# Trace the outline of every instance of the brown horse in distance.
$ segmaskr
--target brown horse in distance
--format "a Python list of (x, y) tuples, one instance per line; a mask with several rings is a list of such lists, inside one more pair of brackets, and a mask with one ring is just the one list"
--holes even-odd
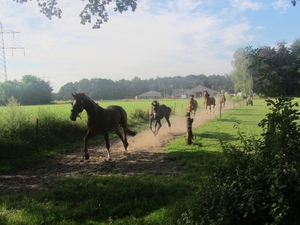
[(208, 106), (211, 114), (211, 106), (213, 106), (213, 114), (215, 111), (215, 104), (216, 106), (215, 102), (215, 98), (214, 97), (209, 95), (207, 91), (202, 92), (204, 93), (204, 104), (206, 108), (206, 112), (207, 112), (207, 108)]
[(191, 116), (192, 114), (195, 119), (195, 115), (198, 107), (198, 102), (194, 99), (194, 95), (190, 95), (190, 97), (188, 105), (188, 110), (190, 113)]
[(225, 107), (226, 99), (225, 95), (223, 94), (221, 94), (221, 96), (219, 98), (220, 107), (223, 108)]
[[(115, 105), (109, 106), (105, 109), (100, 106), (96, 103), (89, 97), (83, 93), (76, 93), (71, 95), (73, 96), (71, 115), (70, 113), (70, 118), (72, 121), (76, 121), (76, 119), (83, 110), (87, 110), (86, 111), (88, 118), (87, 124), (88, 128), (87, 134), (84, 138), (84, 144), (83, 148), (85, 155), (85, 160), (89, 159), (89, 155), (87, 149), (87, 144), (88, 140), (98, 135), (104, 136), (107, 152), (108, 150), (108, 160), (111, 160), (110, 148), (109, 137), (109, 131), (114, 131), (118, 136), (122, 142), (126, 152), (128, 147), (127, 136), (125, 135), (135, 136), (137, 132), (129, 130), (127, 122), (127, 114), (125, 110), (120, 106)], [(119, 129), (119, 125), (123, 128), (124, 134), (124, 139)]]

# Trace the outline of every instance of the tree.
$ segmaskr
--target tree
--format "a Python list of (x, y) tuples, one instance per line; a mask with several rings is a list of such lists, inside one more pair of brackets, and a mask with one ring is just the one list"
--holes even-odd
[(16, 80), (11, 81), (7, 80), (2, 83), (0, 83), (0, 103), (1, 105), (5, 105), (7, 103), (8, 99), (12, 97), (12, 96), (16, 98), (17, 99), (19, 99), (21, 95), (20, 90), (20, 83)]
[(291, 45), (290, 50), (291, 48), (291, 53), (293, 60), (293, 65), (294, 69), (300, 73), (300, 38), (299, 38)]
[[(113, 1), (111, 0), (88, 0), (88, 2), (80, 14), (81, 20), (81, 24), (85, 25), (87, 22), (91, 23), (93, 17), (95, 17), (96, 21), (93, 26), (93, 29), (99, 29), (102, 23), (108, 21), (108, 15), (106, 7)], [(40, 12), (42, 12), (47, 18), (51, 20), (53, 16), (61, 18), (62, 14), (62, 10), (57, 6), (58, 4), (57, 0), (38, 0), (38, 5), (41, 9)], [(115, 0), (115, 5), (114, 11), (117, 11), (121, 13), (128, 10), (130, 8), (134, 12), (137, 6), (137, 0)], [(18, 3), (27, 3), (29, 0), (12, 0)]]
[(70, 100), (71, 98), (71, 93), (75, 93), (77, 91), (75, 85), (71, 82), (68, 83), (61, 87), (58, 93), (57, 98), (61, 100)]
[(232, 63), (232, 65), (234, 69), (232, 75), (233, 82), (234, 84), (234, 88), (235, 92), (241, 91), (245, 97), (246, 94), (247, 95), (252, 94), (253, 90), (253, 80), (252, 75), (249, 69), (250, 63), (249, 59), (247, 57), (247, 53), (246, 49), (242, 48), (240, 48), (234, 52), (234, 60)]
[(291, 0), (292, 5), (295, 6), (296, 6), (296, 0)]
[(266, 46), (255, 49), (248, 47), (248, 56), (251, 60), (252, 64), (249, 69), (250, 70), (255, 84), (254, 87), (255, 92), (262, 93), (265, 95), (272, 96), (284, 95), (285, 96), (298, 96), (299, 94), (300, 87), (299, 83), (300, 79), (299, 66), (299, 47), (296, 41), (290, 48), (287, 47), (285, 42), (278, 42), (275, 47)]
[(20, 84), (21, 91), (22, 95), (20, 97), (20, 102), (25, 105), (46, 104), (47, 104), (51, 103), (52, 97), (51, 98), (51, 93), (53, 90), (49, 83), (41, 79), (31, 75), (24, 75)]

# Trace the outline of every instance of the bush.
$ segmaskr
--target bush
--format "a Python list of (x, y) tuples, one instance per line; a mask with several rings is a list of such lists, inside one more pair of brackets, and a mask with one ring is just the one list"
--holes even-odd
[(207, 224), (215, 225), (246, 224), (266, 224), (270, 225), (289, 224), (298, 224), (300, 217), (299, 213), (300, 207), (300, 133), (298, 121), (299, 117), (299, 111), (293, 108), (298, 107), (297, 103), (292, 104), (292, 99), (288, 98), (280, 98), (275, 101), (267, 100), (267, 104), (271, 107), (271, 113), (267, 114), (266, 119), (263, 119), (259, 125), (263, 128), (262, 138), (256, 141), (252, 136), (248, 137), (243, 133), (238, 131), (241, 146), (233, 146), (225, 142), (221, 143), (223, 151), (223, 157), (214, 175), (209, 178), (207, 183), (199, 193), (190, 200), (185, 207), (186, 209), (178, 221), (179, 224)]
[(140, 108), (136, 109), (134, 110), (136, 111), (130, 111), (129, 116), (131, 118), (134, 120), (141, 121), (139, 122), (144, 122), (149, 120), (149, 112), (146, 110), (144, 110)]
[(1, 130), (0, 135), (5, 138), (20, 139), (26, 138), (28, 135), (28, 129), (30, 129), (30, 121), (28, 117), (24, 112), (18, 101), (12, 95), (12, 97), (8, 99), (8, 103), (6, 104), (7, 106), (5, 110), (3, 110), (2, 118), (0, 122), (1, 124), (0, 128)]

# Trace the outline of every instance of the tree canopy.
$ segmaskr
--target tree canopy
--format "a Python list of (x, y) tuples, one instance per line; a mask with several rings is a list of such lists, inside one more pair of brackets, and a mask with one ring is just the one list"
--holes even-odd
[(253, 92), (273, 97), (278, 96), (299, 96), (300, 92), (300, 66), (299, 62), (300, 54), (300, 39), (297, 39), (289, 48), (285, 42), (278, 42), (274, 47), (264, 46), (254, 49), (252, 47), (240, 48), (234, 53), (234, 59), (233, 64), (234, 70), (232, 75), (235, 91), (242, 91), (244, 96), (250, 94), (253, 87)]
[(3, 105), (7, 103), (7, 100), (13, 96), (15, 98), (23, 105), (47, 104), (51, 103), (52, 95), (51, 93), (53, 90), (49, 83), (41, 79), (31, 75), (24, 75), (21, 81), (16, 81), (18, 80), (0, 82), (0, 104)]
[[(107, 6), (114, 1), (111, 0), (88, 0), (85, 6), (80, 14), (81, 20), (81, 24), (85, 25), (87, 23), (91, 23), (94, 16), (95, 22), (93, 26), (94, 29), (99, 29), (102, 23), (108, 21), (108, 17)], [(60, 18), (62, 17), (62, 9), (58, 7), (58, 0), (38, 0), (38, 5), (41, 9), (40, 12), (44, 14), (47, 18), (51, 20), (53, 16)], [(115, 11), (122, 13), (129, 10), (135, 11), (137, 7), (137, 0), (114, 0), (115, 5), (114, 10)], [(18, 3), (24, 3), (28, 2), (28, 0), (12, 0)]]
[[(93, 26), (93, 29), (99, 29), (103, 22), (108, 22), (109, 16), (107, 10), (107, 6), (113, 2), (115, 3), (114, 11), (122, 13), (130, 9), (134, 12), (137, 7), (137, 0), (88, 0), (87, 3), (83, 9), (80, 14), (81, 20), (81, 24), (91, 23), (93, 16), (96, 20)], [(51, 20), (53, 16), (60, 18), (62, 17), (62, 9), (58, 7), (58, 0), (37, 0), (38, 4), (41, 13), (45, 14), (45, 16)], [(27, 3), (29, 0), (12, 0), (18, 3)], [(291, 5), (296, 6), (296, 0), (291, 0)], [(84, 1), (86, 0), (81, 0)]]

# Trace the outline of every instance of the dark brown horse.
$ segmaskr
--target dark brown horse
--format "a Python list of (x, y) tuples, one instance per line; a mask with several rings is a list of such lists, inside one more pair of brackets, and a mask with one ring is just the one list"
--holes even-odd
[(207, 91), (202, 92), (204, 93), (204, 104), (206, 108), (206, 112), (207, 112), (207, 108), (209, 105), (210, 114), (211, 112), (211, 106), (213, 106), (213, 114), (215, 111), (215, 104), (216, 106), (215, 102), (215, 98), (214, 97), (209, 95)]
[(188, 105), (188, 110), (190, 113), (191, 116), (192, 114), (195, 119), (195, 115), (198, 107), (198, 102), (194, 99), (194, 95), (190, 95), (190, 97)]
[[(161, 121), (161, 119), (165, 117), (169, 127), (171, 127), (171, 122), (170, 124), (169, 118), (171, 114), (171, 108), (163, 104), (159, 105), (158, 101), (154, 100), (151, 104), (151, 105), (149, 113), (149, 126), (150, 130), (155, 134), (153, 135), (157, 135), (159, 130), (162, 126)], [(154, 131), (152, 128), (152, 124), (153, 120), (156, 120)]]
[[(85, 155), (85, 160), (89, 159), (89, 155), (87, 149), (87, 141), (97, 135), (101, 135), (104, 136), (105, 141), (108, 154), (108, 160), (111, 160), (110, 148), (109, 139), (109, 134), (108, 132), (113, 130), (118, 136), (122, 142), (126, 152), (128, 147), (127, 136), (125, 135), (135, 136), (137, 132), (129, 130), (127, 123), (127, 114), (125, 110), (120, 106), (109, 106), (105, 109), (101, 107), (96, 103), (89, 97), (83, 93), (76, 93), (72, 94), (73, 98), (72, 107), (70, 118), (72, 121), (76, 121), (76, 119), (83, 110), (86, 110), (88, 118), (87, 124), (88, 128), (88, 132), (84, 138), (84, 143), (83, 148)], [(119, 125), (123, 128), (124, 132), (124, 139), (119, 129)]]
[(221, 94), (221, 96), (219, 98), (220, 107), (223, 108), (225, 107), (226, 99), (225, 95), (223, 94)]

